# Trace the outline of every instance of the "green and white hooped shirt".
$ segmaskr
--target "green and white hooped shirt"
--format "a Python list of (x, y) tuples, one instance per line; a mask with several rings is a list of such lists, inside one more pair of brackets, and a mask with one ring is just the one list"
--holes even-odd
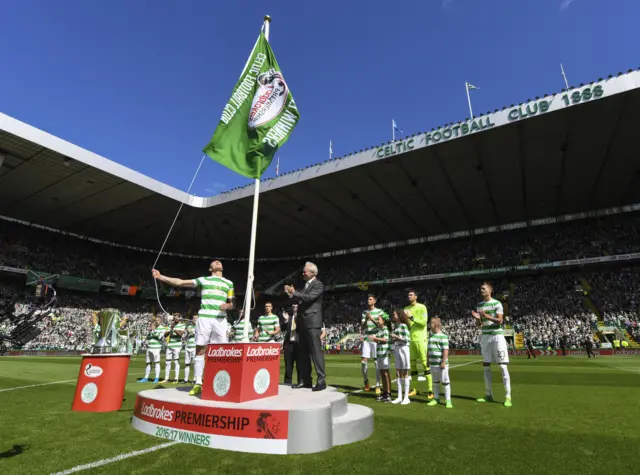
[(264, 315), (259, 317), (258, 322), (259, 333), (258, 342), (266, 342), (270, 340), (272, 336), (267, 332), (271, 332), (275, 331), (276, 326), (279, 326), (279, 319), (277, 315), (274, 314), (270, 315)]
[(400, 347), (407, 346), (410, 340), (410, 333), (409, 329), (407, 325), (403, 323), (400, 323), (395, 326), (394, 334), (404, 339), (405, 340), (395, 340), (395, 346)]
[(191, 323), (189, 323), (186, 328), (186, 347), (189, 351), (196, 348), (195, 335), (195, 324)]
[(177, 331), (184, 331), (185, 327), (184, 323), (179, 323), (175, 325), (174, 330), (170, 333), (169, 337), (169, 341), (167, 347), (171, 349), (182, 349), (182, 336), (174, 332)]
[(372, 310), (365, 310), (362, 315), (361, 323), (366, 323), (365, 335), (374, 335), (378, 333), (379, 328), (376, 323), (368, 319), (367, 313), (370, 313), (372, 317), (377, 318), (383, 314), (383, 310), (376, 308)]
[(201, 277), (193, 280), (194, 284), (201, 289), (201, 307), (198, 316), (201, 318), (213, 318), (222, 319), (227, 317), (226, 310), (221, 310), (221, 306), (234, 297), (234, 286), (232, 281), (218, 276), (209, 276), (207, 277)]
[(163, 345), (164, 334), (170, 329), (164, 326), (159, 326), (154, 330), (150, 332), (147, 338), (147, 346), (149, 350), (161, 349)]
[[(502, 303), (497, 300), (492, 298), (490, 301), (483, 301), (478, 304), (477, 310), (478, 312), (483, 311), (490, 316), (494, 317), (498, 314), (504, 314)], [(482, 335), (504, 335), (503, 325), (491, 321), (483, 317), (482, 318)]]

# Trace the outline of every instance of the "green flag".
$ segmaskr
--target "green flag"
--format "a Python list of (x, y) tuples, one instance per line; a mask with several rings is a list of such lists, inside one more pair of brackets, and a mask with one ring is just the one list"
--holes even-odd
[(290, 91), (267, 39), (261, 33), (229, 100), (224, 108), (221, 119), (209, 144), (203, 150), (209, 157), (239, 174), (251, 178), (259, 178), (269, 166), (276, 152), (287, 140), (299, 120), (299, 113)]

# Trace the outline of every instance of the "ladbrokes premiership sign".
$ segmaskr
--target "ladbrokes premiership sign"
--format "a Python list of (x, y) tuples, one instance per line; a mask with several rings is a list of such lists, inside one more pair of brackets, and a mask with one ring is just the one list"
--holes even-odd
[(288, 411), (249, 410), (230, 407), (217, 407), (155, 400), (139, 394), (136, 401), (132, 423), (135, 428), (150, 435), (196, 445), (248, 452), (269, 453), (287, 453)]
[(203, 383), (202, 399), (232, 402), (243, 402), (277, 395), (280, 367), (280, 343), (228, 343), (226, 344), (213, 344), (208, 346), (205, 358), (205, 367)]

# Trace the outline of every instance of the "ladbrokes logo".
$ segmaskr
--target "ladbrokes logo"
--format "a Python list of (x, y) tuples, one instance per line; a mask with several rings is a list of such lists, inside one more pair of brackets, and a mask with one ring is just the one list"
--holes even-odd
[(280, 352), (279, 347), (275, 347), (250, 347), (247, 353), (247, 357), (271, 356), (279, 356)]
[(140, 410), (140, 414), (148, 417), (165, 421), (173, 421), (174, 417), (174, 411), (165, 410), (164, 406), (157, 408), (152, 404), (148, 404), (148, 405), (143, 402)]
[(280, 356), (280, 348), (272, 346), (262, 347), (250, 346), (247, 351), (245, 361), (248, 362), (264, 362), (278, 360)]
[(242, 356), (242, 349), (235, 347), (228, 348), (222, 347), (216, 348), (209, 348), (208, 351), (207, 356), (213, 358), (238, 358)]
[(87, 377), (93, 378), (97, 378), (103, 374), (103, 370), (102, 368), (98, 366), (94, 366), (90, 363), (89, 363), (85, 366), (84, 373)]

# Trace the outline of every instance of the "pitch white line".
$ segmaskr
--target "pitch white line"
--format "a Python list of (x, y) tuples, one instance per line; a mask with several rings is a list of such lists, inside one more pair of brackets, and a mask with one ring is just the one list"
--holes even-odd
[(60, 381), (45, 383), (30, 385), (10, 388), (0, 389), (0, 393), (1, 392), (24, 389), (29, 388), (38, 387), (48, 385), (67, 383), (69, 382), (76, 381), (76, 379), (71, 380)]
[(470, 362), (467, 363), (450, 366), (449, 370), (455, 368), (469, 365), (484, 361), (481, 359), (479, 360), (477, 360)]
[[(70, 382), (77, 381), (77, 379), (71, 379), (73, 380), (68, 380), (37, 384), (18, 387), (16, 387), (0, 389), (0, 392), (3, 392), (17, 390), (30, 388), (44, 386), (48, 385), (61, 384)], [(145, 373), (135, 373), (128, 376), (137, 376)]]
[(50, 475), (67, 475), (81, 471), (95, 468), (137, 456), (149, 453), (178, 444), (180, 442), (174, 441), (161, 444), (144, 449), (123, 454), (111, 458), (105, 459), (90, 463), (81, 465), (62, 471), (54, 473)]

